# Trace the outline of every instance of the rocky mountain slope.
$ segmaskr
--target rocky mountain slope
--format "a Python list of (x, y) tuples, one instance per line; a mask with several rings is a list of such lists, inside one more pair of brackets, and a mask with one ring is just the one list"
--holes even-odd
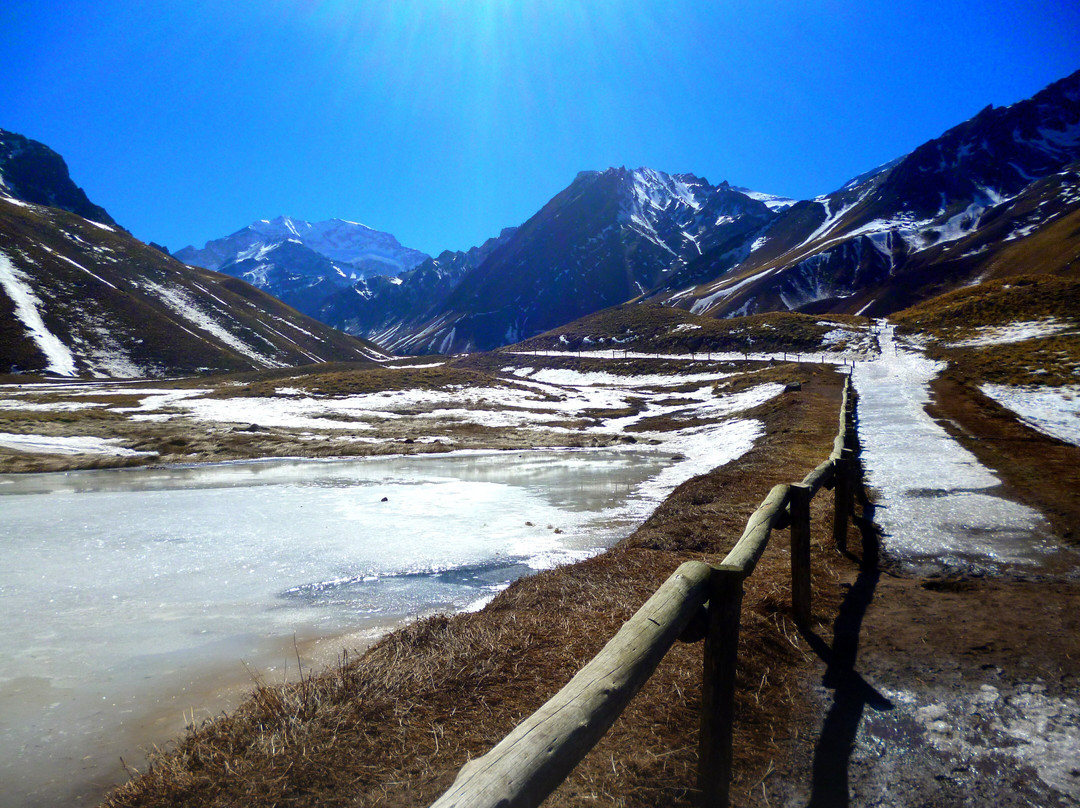
[(201, 250), (189, 245), (173, 254), (182, 263), (217, 271), (243, 279), (305, 313), (315, 317), (326, 299), (364, 278), (376, 275), (395, 276), (429, 259), (426, 254), (400, 245), (394, 236), (354, 222), (337, 219), (314, 223), (282, 216), (272, 220), (258, 221), (226, 237), (208, 242)]
[(483, 350), (523, 340), (595, 311), (633, 300), (647, 300), (719, 317), (778, 311), (886, 314), (961, 285), (1015, 273), (1074, 271), (1078, 257), (1076, 228), (1067, 226), (1080, 212), (1080, 76), (1079, 72), (1048, 87), (1031, 99), (1002, 108), (992, 107), (905, 155), (857, 177), (832, 194), (800, 202), (727, 185), (713, 186), (692, 175), (670, 175), (648, 169), (585, 172), (508, 239), (501, 239), (476, 265), (452, 264), (444, 254), (413, 276), (365, 281), (321, 310), (321, 319), (402, 352), (419, 353)]
[[(212, 371), (240, 371), (331, 361), (369, 361), (385, 357), (375, 346), (322, 325), (236, 278), (188, 267), (128, 235), (72, 183), (62, 160), (44, 145), (5, 135), (4, 144), (15, 143), (22, 151), (9, 148), (0, 164), (5, 186), (0, 191), (0, 372), (112, 378), (180, 375)], [(46, 200), (82, 211), (82, 215), (45, 204)]]
[[(338, 219), (314, 224), (284, 217), (255, 223), (228, 237), (178, 251), (179, 259), (244, 279), (314, 318), (400, 353), (465, 352), (490, 349), (527, 339), (596, 311), (631, 301), (649, 301), (719, 318), (776, 311), (884, 315), (966, 284), (1017, 274), (1076, 272), (1080, 247), (1080, 71), (1009, 107), (987, 109), (906, 155), (859, 176), (831, 194), (800, 202), (724, 184), (715, 186), (691, 174), (670, 175), (647, 168), (583, 172), (527, 222), (467, 252), (444, 252), (434, 259), (400, 245), (393, 236)], [(59, 156), (4, 133), (0, 141), (0, 182), (33, 204), (55, 204), (108, 225), (112, 221), (68, 180)], [(29, 164), (57, 175), (38, 187), (21, 167)]]
[[(734, 262), (730, 253), (714, 250), (675, 275), (652, 298), (718, 317), (785, 309), (885, 314), (942, 291), (1003, 272), (999, 259), (1019, 241), (1032, 238), (1077, 210), (1080, 199), (1077, 170), (1080, 159), (1080, 71), (1052, 85), (1030, 99), (1002, 108), (987, 107), (979, 114), (901, 158), (856, 179), (830, 195), (792, 205), (752, 242), (747, 255)], [(1059, 248), (1040, 271), (1069, 271), (1076, 267), (1077, 252)]]
[(497, 248), (511, 238), (517, 228), (505, 228), (500, 235), (466, 251), (446, 251), (397, 276), (377, 275), (366, 278), (324, 300), (318, 314), (319, 319), (353, 334), (365, 335), (374, 342), (394, 350), (413, 341), (410, 324), (422, 323), (426, 317), (439, 310), (464, 276), (477, 267)]
[(84, 191), (71, 180), (67, 165), (61, 156), (47, 146), (24, 136), (0, 129), (0, 195), (35, 204), (63, 209), (95, 222), (115, 226), (115, 222), (105, 210), (90, 201)]
[[(702, 255), (717, 249), (736, 249), (777, 215), (763, 202), (733, 189), (726, 183), (715, 186), (691, 174), (671, 175), (649, 169), (613, 168), (603, 172), (585, 171), (522, 226), (484, 247), (491, 252), (462, 275), (449, 294), (427, 297), (428, 304), (412, 311), (392, 325), (351, 313), (347, 304), (335, 309), (329, 322), (373, 339), (396, 352), (418, 353), (486, 350), (524, 339), (594, 311), (640, 296)], [(351, 301), (354, 312), (379, 306), (387, 296), (375, 294), (370, 302)]]

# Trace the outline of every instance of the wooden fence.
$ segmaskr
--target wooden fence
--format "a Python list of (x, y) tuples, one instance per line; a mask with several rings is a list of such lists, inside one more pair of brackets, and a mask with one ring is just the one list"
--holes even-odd
[(487, 754), (465, 763), (451, 787), (430, 808), (530, 808), (540, 805), (602, 737), (646, 681), (675, 641), (701, 639), (702, 627), (705, 638), (698, 781), (704, 807), (727, 807), (732, 768), (733, 713), (743, 581), (751, 575), (774, 529), (790, 528), (792, 609), (797, 622), (808, 621), (811, 611), (810, 542), (810, 501), (821, 488), (834, 488), (834, 541), (839, 549), (845, 549), (852, 490), (852, 450), (854, 435), (854, 401), (849, 377), (845, 380), (838, 432), (831, 455), (799, 483), (776, 485), (748, 521), (744, 533), (718, 567), (692, 560), (681, 565), (600, 651), (557, 694), (513, 730)]

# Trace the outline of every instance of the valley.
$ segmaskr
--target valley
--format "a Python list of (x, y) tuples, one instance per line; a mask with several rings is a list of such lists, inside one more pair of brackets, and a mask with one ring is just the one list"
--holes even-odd
[[(845, 548), (831, 541), (832, 497), (814, 500), (812, 619), (795, 622), (789, 602), (791, 550), (774, 540), (745, 595), (740, 639), (733, 805), (1078, 806), (1080, 538), (1080, 71), (1004, 108), (992, 106), (830, 191), (804, 200), (642, 166), (583, 170), (538, 209), (465, 250), (415, 250), (389, 233), (338, 217), (312, 221), (270, 212), (228, 235), (175, 251), (138, 240), (73, 182), (64, 159), (43, 143), (0, 129), (0, 500), (6, 559), (0, 595), (14, 639), (0, 678), (0, 771), (18, 808), (57, 804), (152, 808), (228, 805), (424, 806), (585, 664), (671, 572), (687, 559), (719, 564), (770, 487), (800, 479), (829, 455), (845, 378), (858, 396), (858, 498)], [(701, 645), (678, 643), (621, 719), (548, 801), (553, 806), (694, 804)], [(276, 678), (237, 669), (240, 656)], [(466, 214), (444, 198), (438, 215)]]

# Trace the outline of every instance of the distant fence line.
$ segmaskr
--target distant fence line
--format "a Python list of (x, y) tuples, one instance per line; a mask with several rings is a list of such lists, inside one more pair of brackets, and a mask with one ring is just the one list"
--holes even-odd
[[(744, 361), (767, 361), (779, 358), (785, 362), (793, 361), (801, 365), (804, 360), (809, 363), (815, 362), (813, 357), (820, 356), (820, 364), (831, 364), (854, 367), (857, 361), (856, 357), (822, 351), (807, 352), (781, 351), (754, 354), (744, 350), (739, 351), (701, 350), (687, 349), (687, 353), (683, 354), (660, 353), (659, 351), (632, 351), (640, 357), (660, 359), (685, 359), (686, 355), (694, 362), (700, 354), (704, 361), (713, 361), (713, 353), (717, 354), (717, 361), (732, 361), (731, 356), (741, 354)], [(553, 356), (564, 355), (582, 358), (584, 352), (581, 347), (561, 349), (534, 349), (521, 351), (522, 354), (536, 356)], [(598, 356), (610, 350), (612, 359), (616, 359), (621, 351), (623, 359), (630, 358), (631, 349), (602, 349), (598, 347), (588, 351)], [(827, 358), (836, 358), (837, 362), (829, 362)]]
[(831, 455), (798, 483), (776, 485), (749, 519), (741, 537), (718, 567), (697, 561), (684, 562), (571, 681), (485, 755), (465, 763), (451, 787), (430, 808), (534, 808), (555, 790), (608, 730), (678, 638), (695, 642), (692, 625), (706, 611), (698, 780), (703, 805), (712, 808), (727, 807), (732, 773), (735, 684), (743, 583), (751, 575), (774, 529), (790, 528), (792, 609), (797, 623), (806, 624), (811, 614), (810, 500), (824, 487), (834, 489), (833, 541), (844, 551), (853, 491), (854, 398), (849, 377), (844, 384), (838, 431)]

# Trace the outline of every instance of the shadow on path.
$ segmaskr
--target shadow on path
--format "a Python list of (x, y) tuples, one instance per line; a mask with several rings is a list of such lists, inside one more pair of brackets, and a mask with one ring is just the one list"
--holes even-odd
[(866, 707), (879, 711), (892, 709), (892, 703), (863, 679), (855, 669), (862, 621), (871, 602), (880, 576), (878, 528), (874, 523), (874, 506), (863, 487), (860, 483), (856, 488), (862, 516), (853, 518), (862, 536), (862, 556), (859, 560), (859, 573), (840, 606), (833, 628), (833, 644), (831, 648), (814, 631), (804, 627), (799, 631), (827, 666), (822, 685), (835, 691), (833, 701), (825, 718), (814, 756), (809, 808), (842, 808), (849, 805), (849, 762), (862, 715)]

